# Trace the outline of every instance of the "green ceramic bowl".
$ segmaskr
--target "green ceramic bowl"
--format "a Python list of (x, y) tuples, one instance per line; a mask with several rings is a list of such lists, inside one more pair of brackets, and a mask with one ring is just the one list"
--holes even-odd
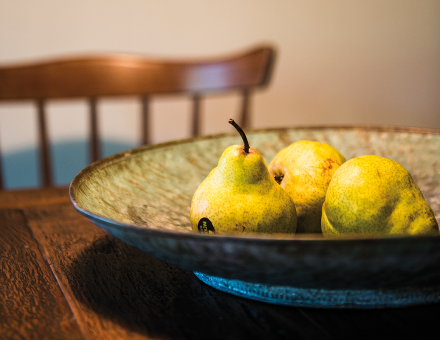
[[(189, 218), (191, 198), (200, 183), (216, 165), (224, 149), (229, 145), (242, 143), (239, 135), (235, 133), (197, 138), (143, 147), (117, 154), (94, 163), (79, 173), (71, 183), (70, 196), (76, 209), (113, 236), (156, 257), (193, 271), (205, 282), (225, 291), (269, 302), (298, 305), (337, 306), (392, 306), (431, 302), (440, 300), (440, 236), (327, 240), (318, 236), (284, 239), (267, 236), (261, 237), (195, 234), (191, 230)], [(251, 131), (247, 133), (251, 147), (259, 151), (268, 163), (279, 150), (298, 140), (314, 140), (331, 144), (348, 159), (369, 153), (389, 158), (402, 164), (412, 175), (434, 212), (439, 222), (440, 216), (440, 130), (379, 127), (313, 127)], [(292, 302), (292, 294), (297, 296), (307, 294), (301, 301)], [(361, 300), (348, 296), (364, 296)], [(379, 295), (387, 299), (377, 300)]]

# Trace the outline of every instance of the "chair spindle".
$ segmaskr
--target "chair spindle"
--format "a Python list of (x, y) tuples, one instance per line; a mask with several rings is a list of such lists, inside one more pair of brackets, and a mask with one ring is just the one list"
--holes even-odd
[(52, 186), (52, 173), (50, 157), (46, 118), (45, 105), (45, 101), (41, 99), (37, 101), (38, 117), (39, 139), (39, 144), (41, 155), (41, 170), (42, 182), (44, 187), (48, 187)]
[(2, 154), (0, 151), (0, 191), (4, 189), (3, 174), (2, 166), (2, 162), (1, 155)]
[(149, 110), (150, 110), (149, 99), (147, 96), (143, 96), (141, 100), (142, 104), (142, 118), (141, 127), (142, 145), (146, 145), (151, 144), (150, 132), (150, 128), (149, 127), (150, 123)]
[(192, 136), (195, 137), (199, 135), (200, 133), (200, 100), (201, 98), (199, 94), (194, 94), (192, 97), (193, 106), (192, 119), (193, 117), (192, 126)]
[(97, 105), (97, 99), (95, 98), (90, 98), (89, 100), (90, 118), (90, 145), (91, 149), (90, 150), (91, 162), (93, 162), (99, 159), (100, 155), (99, 139), (98, 128)]
[(248, 128), (249, 128), (250, 124), (249, 117), (250, 95), (250, 91), (246, 89), (242, 91), (242, 100), (241, 109), (240, 122), (243, 129)]

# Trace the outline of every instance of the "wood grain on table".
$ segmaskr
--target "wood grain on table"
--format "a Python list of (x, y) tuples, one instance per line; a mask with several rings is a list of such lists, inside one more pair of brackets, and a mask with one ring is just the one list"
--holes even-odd
[(0, 210), (1, 231), (0, 244), (1, 274), (0, 305), (0, 338), (33, 339), (43, 338), (47, 334), (51, 334), (55, 337), (73, 339), (82, 339), (81, 333), (72, 313), (53, 275), (51, 268), (40, 253), (37, 243), (26, 224), (26, 218), (20, 209)]
[(112, 237), (75, 211), (68, 198), (67, 188), (48, 189), (0, 193), (0, 339), (315, 339), (372, 338), (381, 334), (390, 338), (414, 336), (430, 339), (440, 313), (440, 304), (397, 309), (367, 310), (347, 310), (299, 308), (273, 305), (236, 297), (216, 290), (199, 281), (192, 272), (157, 259)]

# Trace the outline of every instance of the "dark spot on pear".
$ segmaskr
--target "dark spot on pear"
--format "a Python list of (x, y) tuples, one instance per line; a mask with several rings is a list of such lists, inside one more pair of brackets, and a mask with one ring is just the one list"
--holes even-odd
[(325, 160), (325, 161), (327, 165), (327, 167), (325, 166), (322, 167), (323, 172), (322, 173), (322, 177), (325, 177), (329, 171), (330, 170), (333, 168), (332, 163), (336, 163), (331, 159), (329, 158)]
[(282, 175), (276, 176), (278, 175), (274, 176), (275, 181), (279, 184), (281, 184), (282, 181), (284, 177), (284, 175)]
[(432, 229), (436, 230), (438, 231), (439, 229), (438, 224), (435, 218), (431, 217), (430, 219), (431, 221), (431, 225)]

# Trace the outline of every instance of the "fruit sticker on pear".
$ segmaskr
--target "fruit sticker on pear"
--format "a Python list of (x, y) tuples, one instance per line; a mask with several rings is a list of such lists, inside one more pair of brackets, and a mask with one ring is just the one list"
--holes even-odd
[(215, 232), (215, 230), (212, 223), (208, 218), (204, 217), (202, 218), (201, 218), (198, 224), (198, 227), (199, 233), (204, 234), (214, 234)]

